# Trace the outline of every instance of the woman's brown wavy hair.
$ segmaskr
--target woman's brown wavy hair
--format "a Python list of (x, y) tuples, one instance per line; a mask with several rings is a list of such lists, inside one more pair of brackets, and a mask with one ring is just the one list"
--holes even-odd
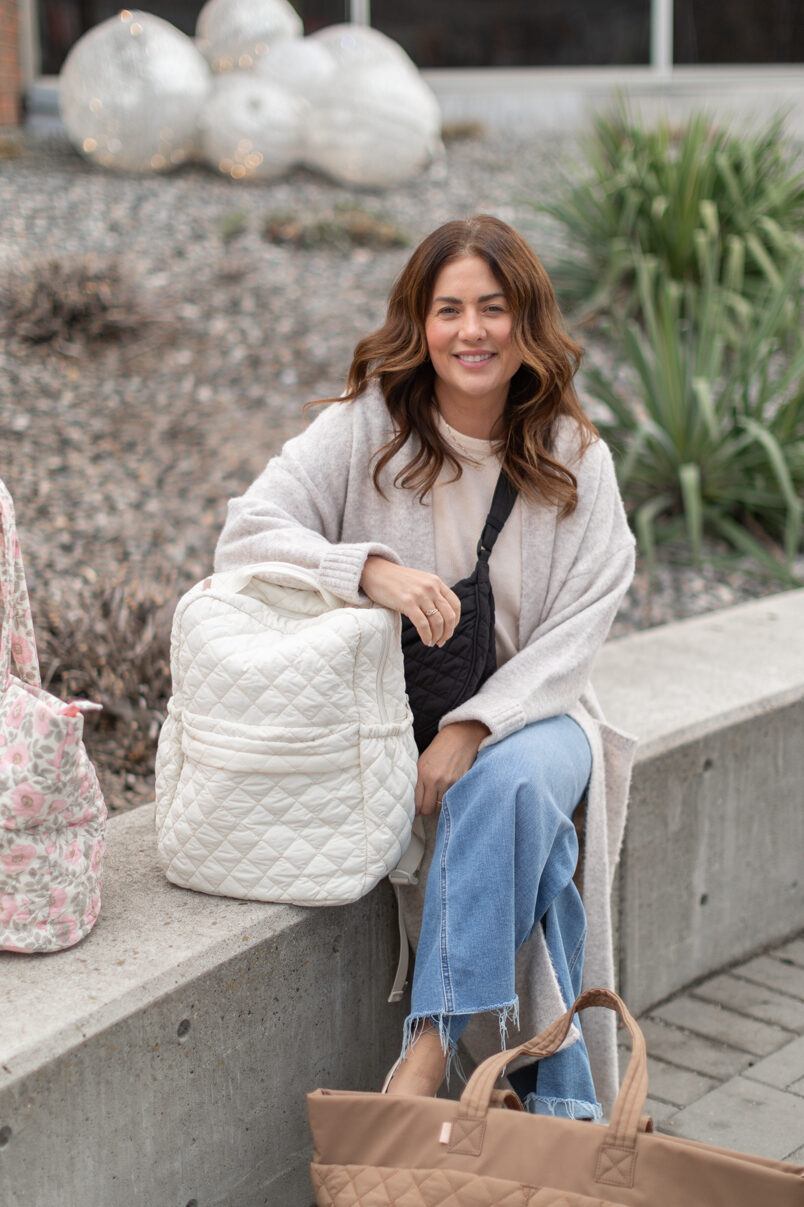
[(391, 290), (384, 326), (357, 343), (348, 376), (347, 388), (340, 401), (354, 401), (373, 381), (378, 383), (395, 426), (395, 435), (376, 454), (373, 475), (375, 487), (383, 494), (379, 479), (383, 469), (414, 434), (419, 439), (415, 453), (396, 475), (393, 484), (416, 489), (422, 501), (432, 489), (446, 461), (460, 478), (461, 463), (441, 437), (435, 422), (435, 375), (428, 353), (424, 327), (439, 271), (449, 262), (471, 254), (484, 260), (501, 286), (513, 316), (512, 339), (522, 361), (510, 384), (499, 445), (503, 468), (523, 496), (556, 504), (565, 515), (577, 505), (577, 481), (574, 474), (552, 456), (557, 421), (566, 414), (577, 422), (581, 453), (598, 434), (579, 404), (572, 382), (583, 351), (566, 333), (551, 282), (542, 264), (524, 239), (512, 228), (497, 218), (481, 215), (447, 223), (430, 234), (415, 250)]

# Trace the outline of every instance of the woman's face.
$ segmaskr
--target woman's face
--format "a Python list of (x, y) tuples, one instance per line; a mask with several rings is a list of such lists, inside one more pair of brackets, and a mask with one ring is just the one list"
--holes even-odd
[(513, 316), (502, 289), (485, 260), (475, 255), (468, 255), (446, 263), (438, 274), (425, 323), (425, 333), (429, 354), (437, 379), (436, 385), (439, 403), (450, 402), (457, 406), (488, 409), (501, 415), (510, 381), (522, 362), (511, 340)]

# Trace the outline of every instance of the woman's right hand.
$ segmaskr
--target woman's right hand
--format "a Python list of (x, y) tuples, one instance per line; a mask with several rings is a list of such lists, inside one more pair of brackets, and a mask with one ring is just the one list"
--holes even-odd
[[(378, 604), (399, 612), (408, 618), (416, 628), (424, 644), (442, 646), (452, 635), (460, 617), (460, 601), (454, 593), (437, 575), (396, 564), (380, 556), (367, 556), (359, 584), (367, 596)], [(426, 612), (434, 610), (432, 615), (426, 616)]]

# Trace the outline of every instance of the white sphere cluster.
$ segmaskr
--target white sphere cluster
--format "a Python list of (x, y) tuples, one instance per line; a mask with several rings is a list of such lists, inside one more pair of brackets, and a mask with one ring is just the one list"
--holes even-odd
[(215, 82), (210, 96), (200, 115), (199, 123), (203, 156), (207, 163), (235, 179), (245, 178), (270, 179), (283, 175), (296, 163), (305, 128), (303, 105), (291, 94), (273, 82), (248, 73), (236, 72), (220, 76)]
[(365, 26), (335, 25), (303, 38), (302, 22), (287, 0), (208, 0), (199, 16), (195, 42), (153, 14), (126, 10), (90, 30), (71, 50), (60, 77), (60, 104), (67, 133), (77, 150), (104, 167), (132, 171), (164, 171), (198, 154), (209, 166), (234, 179), (272, 179), (303, 163), (347, 185), (377, 188), (392, 187), (411, 178), (426, 165), (439, 145), (441, 116), (435, 97), (404, 50), (381, 32)]
[(308, 130), (307, 163), (345, 184), (364, 187), (391, 187), (410, 179), (428, 163), (436, 147), (440, 123), (432, 93), (400, 64), (385, 62), (372, 65), (361, 65), (347, 72), (335, 73), (323, 91), (314, 119)]
[(60, 75), (60, 106), (65, 127), (72, 142), (86, 157), (107, 168), (131, 172), (163, 171), (182, 163), (192, 154), (197, 136), (198, 118), (212, 82), (209, 68), (193, 42), (164, 20), (144, 12), (123, 10), (119, 16), (105, 21), (85, 34), (69, 53)]
[(271, 80), (315, 107), (321, 90), (336, 72), (338, 64), (334, 56), (323, 43), (316, 41), (314, 37), (281, 40), (273, 44), (265, 55), (257, 60), (254, 70), (255, 74)]
[(227, 71), (235, 68), (248, 69), (278, 40), (301, 37), (303, 30), (302, 20), (287, 0), (208, 0), (199, 14), (196, 30), (197, 45), (215, 71)]
[(349, 69), (386, 63), (402, 64), (418, 75), (418, 70), (401, 46), (379, 31), (370, 27), (345, 24), (338, 24), (318, 30), (311, 39), (328, 50), (340, 66)]

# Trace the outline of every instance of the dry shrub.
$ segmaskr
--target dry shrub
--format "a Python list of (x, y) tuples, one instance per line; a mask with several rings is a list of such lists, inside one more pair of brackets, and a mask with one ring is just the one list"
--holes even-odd
[(481, 122), (469, 120), (456, 121), (443, 123), (441, 134), (443, 142), (448, 145), (458, 142), (480, 140), (485, 136), (486, 130)]
[(5, 132), (0, 134), (0, 159), (20, 158), (24, 152), (22, 140), (20, 136), (14, 133)]
[(305, 250), (309, 250), (329, 247), (345, 253), (356, 247), (378, 250), (408, 246), (409, 240), (405, 233), (383, 216), (350, 204), (338, 207), (331, 213), (306, 222), (297, 215), (280, 211), (269, 215), (264, 226), (264, 238), (273, 243), (290, 245)]
[(67, 599), (50, 598), (38, 612), (37, 632), (43, 684), (63, 699), (86, 698), (103, 704), (103, 713), (87, 715), (85, 738), (91, 755), (101, 767), (133, 778), (146, 777), (150, 783), (156, 741), (170, 691), (169, 643), (171, 622), (178, 591), (162, 583), (123, 579), (94, 593), (90, 586)]
[(118, 334), (140, 326), (144, 318), (137, 292), (131, 279), (118, 258), (101, 258), (90, 254), (60, 258), (48, 257), (19, 263), (6, 270), (0, 282), (0, 309), (6, 331), (32, 343), (58, 342), (70, 344)]

